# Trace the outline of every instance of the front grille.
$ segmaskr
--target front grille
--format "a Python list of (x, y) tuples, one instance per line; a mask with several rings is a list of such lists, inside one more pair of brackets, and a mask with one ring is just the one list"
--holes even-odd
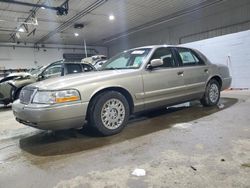
[(35, 91), (35, 88), (26, 87), (21, 90), (19, 98), (21, 103), (26, 104), (28, 104), (30, 101), (32, 96)]

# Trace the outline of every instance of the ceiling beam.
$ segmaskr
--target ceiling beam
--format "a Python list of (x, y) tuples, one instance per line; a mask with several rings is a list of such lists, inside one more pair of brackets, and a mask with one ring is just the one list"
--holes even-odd
[(7, 33), (11, 32), (14, 32), (16, 30), (10, 29), (8, 29), (0, 28), (0, 32), (9, 32)]
[(29, 12), (16, 10), (4, 9), (0, 8), (0, 11), (13, 12), (14, 13), (25, 14), (29, 14)]

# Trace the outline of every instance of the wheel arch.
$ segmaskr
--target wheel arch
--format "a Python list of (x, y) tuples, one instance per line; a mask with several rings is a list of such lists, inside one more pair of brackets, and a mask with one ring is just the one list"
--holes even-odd
[(217, 81), (219, 84), (221, 90), (222, 86), (222, 78), (218, 75), (213, 75), (215, 76), (211, 76), (207, 83), (207, 84), (213, 79)]
[(130, 114), (133, 113), (134, 109), (134, 101), (132, 96), (128, 90), (122, 87), (118, 86), (111, 86), (113, 87), (109, 87), (103, 88), (97, 91), (91, 96), (88, 107), (87, 112), (88, 115), (91, 107), (91, 105), (94, 101), (95, 103), (95, 98), (105, 92), (110, 91), (115, 91), (120, 93), (127, 99), (129, 106), (130, 110)]

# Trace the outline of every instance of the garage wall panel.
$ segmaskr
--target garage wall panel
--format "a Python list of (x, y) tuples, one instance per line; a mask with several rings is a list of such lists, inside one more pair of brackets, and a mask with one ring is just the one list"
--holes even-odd
[(235, 88), (250, 88), (250, 49), (250, 30), (246, 31), (240, 32), (223, 36), (217, 37), (212, 38), (195, 42), (184, 44), (181, 46), (191, 47), (199, 50), (205, 54), (213, 63), (226, 65), (230, 68), (230, 72), (233, 78), (232, 87)]
[[(41, 48), (40, 50), (32, 48), (22, 48), (18, 47), (14, 48), (12, 47), (0, 47), (0, 68), (5, 67), (5, 69), (9, 69), (28, 68), (33, 68), (37, 66), (47, 65), (48, 64), (58, 60), (63, 59), (63, 54), (66, 53), (85, 53), (84, 50), (77, 50), (77, 48), (84, 48), (81, 46), (62, 46), (60, 47), (73, 48), (71, 49), (61, 49)], [(99, 47), (95, 46), (97, 47), (89, 47), (96, 49), (100, 54), (107, 55), (107, 48), (103, 47)]]

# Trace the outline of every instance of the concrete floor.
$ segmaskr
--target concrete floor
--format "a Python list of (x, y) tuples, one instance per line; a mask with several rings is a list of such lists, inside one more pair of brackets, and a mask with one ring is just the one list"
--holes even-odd
[[(55, 133), (48, 131), (40, 131), (20, 124), (15, 121), (12, 114), (11, 108), (0, 108), (0, 188), (23, 187), (58, 187), (104, 187), (108, 188), (117, 187), (225, 187), (250, 187), (250, 91), (227, 91), (222, 94), (221, 107), (203, 108), (197, 102), (188, 107), (178, 107), (149, 113), (132, 118), (128, 126), (121, 134), (109, 137), (99, 137), (85, 129), (64, 131)], [(135, 168), (145, 169), (147, 176), (139, 177), (130, 175)]]

